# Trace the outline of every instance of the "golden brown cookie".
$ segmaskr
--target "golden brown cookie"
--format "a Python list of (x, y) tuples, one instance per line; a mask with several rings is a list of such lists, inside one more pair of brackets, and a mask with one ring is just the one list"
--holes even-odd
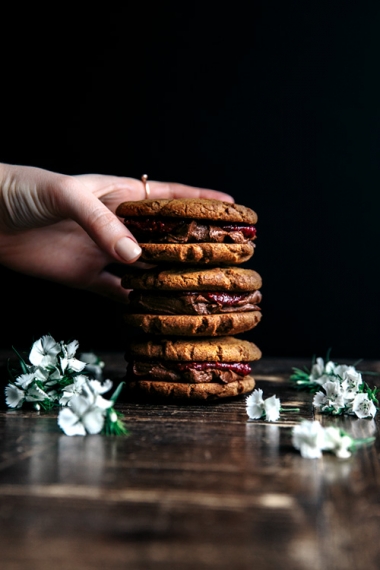
[(256, 237), (256, 227), (257, 215), (250, 208), (217, 200), (195, 199), (162, 199), (125, 202), (119, 205), (116, 214), (124, 218), (125, 225), (134, 235), (142, 249), (141, 259), (146, 262), (161, 263), (175, 263), (211, 265), (236, 265), (249, 260), (254, 252), (254, 241)]
[(135, 342), (131, 342), (127, 350), (126, 359), (143, 359), (173, 361), (186, 361), (190, 362), (194, 361), (215, 362), (248, 362), (257, 360), (261, 358), (261, 351), (254, 343), (230, 336), (224, 336), (213, 338), (177, 339), (155, 338), (144, 341)]
[(123, 217), (146, 216), (144, 217), (158, 216), (168, 218), (189, 218), (203, 220), (212, 220), (253, 224), (257, 223), (257, 214), (249, 208), (241, 205), (215, 200), (201, 199), (165, 199), (134, 201), (124, 202), (117, 207), (116, 215)]
[(171, 401), (209, 401), (227, 398), (234, 397), (251, 392), (255, 385), (255, 381), (253, 377), (249, 375), (238, 381), (226, 384), (210, 383), (200, 383), (196, 384), (153, 381), (147, 380), (132, 381), (126, 383), (126, 391), (136, 396), (143, 396), (145, 400), (151, 399), (154, 401), (160, 400)]
[(122, 277), (122, 286), (128, 289), (155, 290), (209, 291), (240, 292), (246, 292), (256, 290), (260, 288), (263, 283), (259, 274), (253, 270), (237, 267), (223, 267), (207, 268), (193, 267), (177, 268), (155, 268), (147, 271), (137, 270), (131, 270)]
[(142, 250), (141, 259), (146, 262), (163, 263), (181, 263), (192, 264), (197, 263), (205, 265), (220, 265), (240, 264), (249, 260), (253, 255), (255, 245), (251, 242), (246, 243), (190, 243), (184, 244), (162, 243), (139, 243)]
[(145, 333), (172, 336), (212, 336), (232, 335), (245, 332), (255, 327), (261, 319), (261, 315), (260, 311), (250, 311), (252, 312), (240, 313), (217, 314), (207, 315), (162, 315), (140, 314), (125, 314), (124, 319), (127, 324), (142, 329)]

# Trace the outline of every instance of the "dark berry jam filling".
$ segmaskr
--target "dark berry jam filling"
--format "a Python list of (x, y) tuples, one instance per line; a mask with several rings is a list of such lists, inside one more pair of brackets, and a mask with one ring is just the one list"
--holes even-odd
[(243, 300), (252, 293), (247, 293), (233, 294), (222, 292), (209, 292), (193, 293), (189, 292), (188, 294), (192, 294), (196, 295), (200, 294), (207, 299), (213, 302), (227, 306), (233, 306), (237, 304)]
[(251, 367), (248, 363), (242, 362), (237, 363), (215, 362), (165, 362), (165, 365), (169, 368), (173, 368), (181, 372), (188, 370), (200, 370), (202, 371), (211, 369), (224, 370), (230, 370), (242, 376), (248, 375), (252, 371)]
[(253, 239), (256, 235), (256, 230), (255, 226), (250, 225), (234, 224), (221, 224), (220, 226), (224, 231), (231, 232), (241, 232), (247, 240), (248, 239)]
[[(157, 235), (170, 234), (181, 230), (187, 225), (191, 223), (191, 219), (150, 217), (132, 217), (123, 219), (125, 224), (138, 238), (139, 235), (152, 237)], [(253, 240), (256, 236), (256, 230), (255, 226), (249, 224), (231, 223), (221, 223), (216, 221), (204, 220), (197, 220), (198, 224), (217, 227), (228, 233), (239, 232), (248, 240)]]
[(139, 218), (126, 218), (124, 222), (127, 227), (131, 229), (132, 232), (139, 233), (147, 233), (152, 234), (169, 233), (181, 226), (186, 222), (184, 220), (170, 219), (154, 217), (147, 218), (143, 217)]

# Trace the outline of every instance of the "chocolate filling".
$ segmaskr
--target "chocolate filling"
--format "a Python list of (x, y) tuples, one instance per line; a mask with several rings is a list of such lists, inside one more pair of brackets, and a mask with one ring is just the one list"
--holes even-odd
[(260, 310), (258, 305), (261, 301), (262, 297), (260, 290), (246, 293), (202, 292), (162, 291), (152, 291), (132, 290), (129, 296), (128, 312), (133, 313), (158, 314), (173, 315), (200, 315), (242, 312)]
[(255, 239), (256, 235), (256, 229), (253, 225), (236, 223), (219, 223), (212, 221), (206, 221), (179, 219), (152, 217), (125, 218), (124, 223), (140, 243), (178, 243), (182, 244), (187, 243), (207, 242), (220, 243), (233, 243), (244, 244)]
[(251, 367), (248, 363), (242, 362), (235, 363), (217, 362), (188, 362), (139, 361), (128, 364), (127, 372), (127, 380), (140, 380), (144, 379), (169, 382), (202, 383), (206, 383), (215, 382), (224, 384), (236, 381), (247, 375), (251, 372)]

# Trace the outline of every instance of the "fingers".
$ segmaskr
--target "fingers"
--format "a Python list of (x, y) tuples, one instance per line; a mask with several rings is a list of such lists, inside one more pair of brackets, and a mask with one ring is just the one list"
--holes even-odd
[[(75, 177), (59, 177), (59, 188), (54, 190), (56, 210), (65, 216), (74, 220), (82, 227), (100, 248), (114, 259), (120, 263), (131, 263), (137, 260), (141, 254), (141, 249), (131, 233), (114, 213), (115, 200), (119, 203), (129, 199), (141, 199), (145, 197), (145, 190), (142, 181), (127, 178), (97, 175), (87, 175)], [(173, 183), (154, 182), (150, 183), (150, 197), (155, 198), (203, 198), (222, 199), (233, 203), (233, 198), (227, 194), (221, 192)]]
[(77, 179), (73, 178), (69, 179), (65, 179), (58, 195), (59, 204), (59, 208), (67, 217), (76, 221), (88, 234), (103, 251), (109, 254), (111, 258), (123, 263), (131, 263), (137, 260), (141, 254), (141, 249), (132, 234), (125, 226), (108, 208)]
[[(131, 178), (92, 174), (90, 175), (80, 175), (76, 177), (100, 198), (111, 192), (115, 195), (119, 196), (120, 201), (137, 200), (141, 200), (147, 198), (144, 185), (141, 180)], [(150, 191), (150, 198), (156, 199), (163, 198), (201, 198), (221, 200), (229, 202), (234, 202), (233, 197), (226, 193), (214, 190), (194, 187), (177, 183), (171, 183), (152, 181), (148, 179), (148, 183)]]

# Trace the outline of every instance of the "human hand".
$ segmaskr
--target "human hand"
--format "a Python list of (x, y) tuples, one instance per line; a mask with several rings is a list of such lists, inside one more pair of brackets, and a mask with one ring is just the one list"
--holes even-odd
[[(120, 286), (120, 278), (107, 271), (106, 267), (111, 263), (128, 264), (135, 262), (141, 254), (141, 250), (132, 234), (115, 214), (116, 207), (123, 201), (145, 199), (145, 190), (141, 181), (131, 178), (92, 174), (68, 176), (32, 167), (0, 164), (0, 264), (22, 273), (98, 293), (122, 302), (127, 300), (127, 292)], [(177, 184), (149, 181), (151, 198), (212, 198), (233, 202), (231, 196), (220, 192)]]

